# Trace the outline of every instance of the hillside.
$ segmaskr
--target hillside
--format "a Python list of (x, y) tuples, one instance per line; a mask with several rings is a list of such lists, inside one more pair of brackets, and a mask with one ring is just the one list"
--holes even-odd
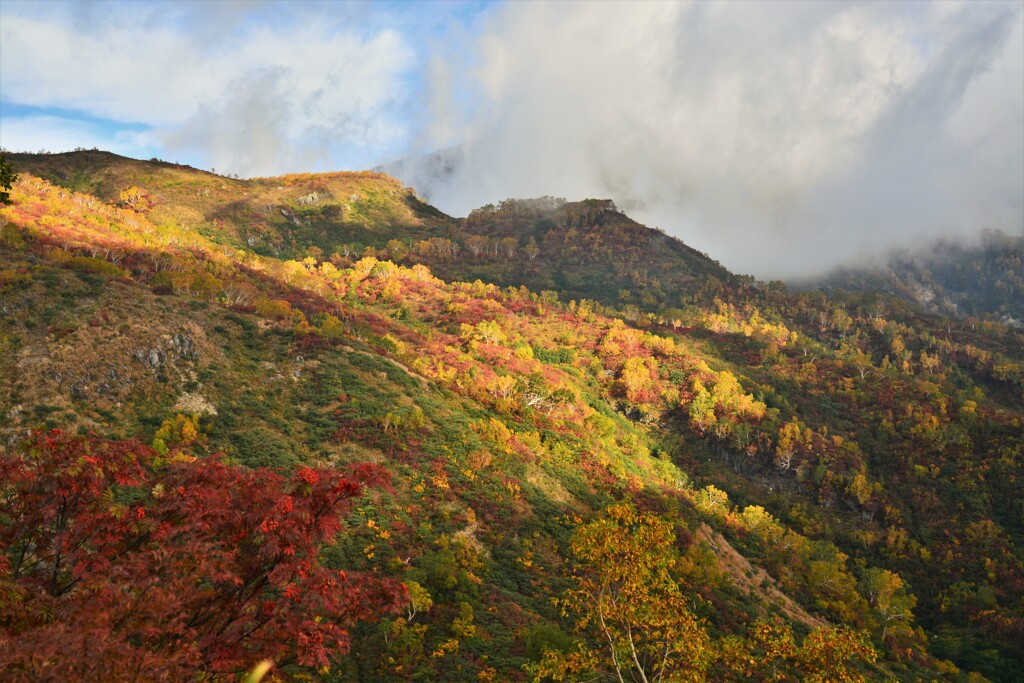
[(261, 255), (281, 258), (374, 256), (409, 263), (424, 263), (444, 279), (470, 281), (480, 278), (502, 286), (526, 286), (535, 291), (556, 290), (571, 298), (589, 298), (608, 305), (680, 307), (682, 300), (733, 279), (726, 269), (677, 240), (630, 220), (609, 201), (568, 202), (553, 198), (510, 200), (474, 211), (465, 219), (454, 219), (421, 202), (412, 191), (384, 174), (372, 172), (302, 175), (241, 181), (159, 161), (141, 162), (103, 152), (89, 151), (54, 155), (11, 155), (12, 162), (19, 168), (69, 190), (87, 192), (107, 202), (126, 205), (121, 193), (135, 186), (143, 189), (130, 202), (158, 226), (190, 229), (228, 245)]
[(884, 291), (916, 303), (929, 311), (953, 317), (968, 316), (998, 320), (1018, 327), (1024, 326), (1024, 236), (1011, 236), (998, 231), (986, 231), (976, 245), (945, 242), (934, 244), (911, 253), (893, 254), (884, 266), (874, 268), (852, 269), (835, 273), (817, 286), (863, 292)]
[[(97, 151), (58, 155), (11, 155), (20, 176), (0, 217), (0, 430), (8, 460), (62, 448), (100, 454), (127, 448), (160, 482), (169, 468), (201, 468), (223, 451), (229, 467), (310, 479), (371, 462), (391, 481), (354, 498), (333, 543), (310, 551), (309, 561), (362, 580), (402, 582), (398, 605), (336, 613), (295, 601), (296, 623), (338, 624), (348, 639), (318, 659), (272, 652), (284, 680), (516, 680), (662, 674), (685, 680), (887, 680), (962, 680), (975, 671), (994, 681), (1019, 679), (1024, 635), (1024, 484), (1020, 481), (1024, 411), (1024, 336), (1003, 324), (945, 319), (882, 295), (795, 293), (731, 275), (712, 260), (627, 218), (606, 201), (511, 200), (458, 219), (445, 216), (381, 173), (342, 173), (240, 181), (162, 162), (138, 162)], [(74, 590), (34, 603), (17, 559), (28, 547), (0, 534), (4, 581), (23, 591), (0, 605), (0, 640), (28, 681), (37, 675), (28, 644), (50, 624), (39, 615), (77, 605)], [(258, 641), (242, 641), (226, 669), (190, 630), (196, 670), (228, 678), (261, 659)], [(97, 618), (87, 623), (138, 655), (140, 680), (164, 636), (125, 633)], [(160, 491), (110, 484), (105, 495), (151, 515), (167, 502)], [(88, 440), (32, 445), (31, 431), (52, 429)], [(125, 661), (113, 645), (93, 655), (95, 663)], [(268, 604), (292, 604), (284, 584)], [(591, 598), (611, 590), (616, 606)], [(130, 571), (120, 594), (134, 595)]]

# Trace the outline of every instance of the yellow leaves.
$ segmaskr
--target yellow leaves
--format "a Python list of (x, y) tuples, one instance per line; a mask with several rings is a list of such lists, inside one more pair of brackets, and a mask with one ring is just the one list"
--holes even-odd
[(477, 635), (477, 629), (473, 622), (474, 618), (472, 606), (467, 602), (462, 602), (458, 603), (459, 615), (452, 620), (451, 628), (452, 632), (458, 637), (463, 638), (470, 638)]
[(123, 205), (128, 208), (135, 210), (139, 209), (143, 207), (147, 198), (145, 191), (136, 186), (132, 186), (120, 192), (119, 197)]
[(709, 485), (699, 491), (696, 497), (696, 504), (698, 509), (718, 515), (726, 514), (729, 510), (729, 497), (727, 493), (719, 489), (713, 485)]
[(288, 302), (281, 300), (259, 299), (255, 305), (256, 313), (261, 316), (267, 318), (271, 318), (282, 321), (291, 319), (292, 315), (292, 308)]
[(737, 423), (741, 421), (759, 421), (765, 416), (767, 408), (764, 404), (745, 392), (734, 375), (726, 370), (718, 373), (708, 370), (712, 383), (710, 391), (699, 378), (693, 380), (692, 389), (693, 398), (688, 408), (688, 413), (692, 424), (700, 433), (707, 432), (712, 429), (721, 439), (733, 433)]
[(631, 357), (624, 363), (619, 380), (624, 388), (627, 400), (633, 403), (645, 402), (647, 389), (652, 389), (658, 380), (658, 369), (657, 362), (652, 358)]
[(528, 550), (524, 552), (524, 554), (516, 559), (517, 564), (525, 569), (530, 569), (533, 565), (533, 552)]
[(642, 341), (643, 345), (653, 353), (657, 355), (668, 357), (676, 354), (677, 350), (674, 340), (670, 338), (655, 335), (648, 333), (644, 333)]
[(368, 277), (378, 262), (376, 258), (369, 256), (361, 259), (353, 265), (349, 279), (354, 283), (356, 283)]
[(868, 504), (882, 493), (882, 488), (881, 484), (877, 482), (873, 483), (869, 481), (864, 472), (858, 472), (847, 488), (847, 492), (854, 496), (860, 505), (864, 506)]
[(458, 652), (460, 643), (457, 638), (453, 638), (444, 642), (432, 653), (432, 657), (437, 658), (442, 658), (450, 654)]
[(745, 392), (734, 375), (726, 370), (718, 374), (718, 378), (712, 391), (712, 396), (716, 404), (731, 413), (736, 415), (758, 419), (764, 416), (766, 406)]
[(406, 611), (409, 622), (420, 612), (428, 612), (433, 607), (434, 602), (428, 590), (415, 581), (406, 581), (405, 583), (409, 601)]
[(766, 538), (772, 537), (776, 535), (781, 535), (783, 529), (773, 517), (762, 506), (753, 505), (745, 508), (742, 513), (741, 518), (746, 528), (756, 535)]
[(344, 335), (345, 331), (343, 323), (335, 316), (327, 314), (324, 318), (319, 327), (318, 332), (324, 339), (336, 339), (340, 338)]
[(429, 268), (421, 264), (414, 264), (408, 271), (410, 278), (422, 282), (440, 282), (433, 275)]
[(507, 336), (499, 323), (494, 320), (485, 320), (473, 326), (464, 323), (460, 325), (460, 336), (465, 340), (483, 342), (494, 344), (502, 344), (507, 340)]
[(179, 446), (187, 449), (197, 444), (201, 446), (205, 443), (205, 436), (200, 430), (198, 416), (178, 414), (165, 420), (154, 435), (153, 448), (164, 455), (168, 453), (168, 446)]
[(675, 529), (673, 524), (649, 513), (639, 513), (628, 503), (607, 507), (598, 519), (579, 528), (570, 545), (579, 563), (575, 587), (567, 591), (556, 603), (566, 615), (577, 615), (576, 628), (581, 635), (596, 629), (595, 638), (608, 645), (582, 659), (575, 653), (550, 653), (541, 667), (552, 673), (579, 674), (603, 667), (618, 669), (619, 677), (645, 679), (700, 680), (710, 661), (709, 637), (690, 611), (688, 600), (682, 592), (676, 570), (679, 560), (675, 546)]
[(499, 400), (511, 398), (514, 394), (516, 389), (516, 381), (512, 376), (506, 375), (504, 376), (496, 376), (486, 384), (486, 389), (494, 398)]
[(407, 345), (402, 341), (388, 332), (383, 338), (394, 350), (394, 353), (398, 355), (404, 355), (407, 350)]
[(402, 286), (400, 281), (396, 278), (392, 278), (387, 281), (381, 293), (382, 299), (387, 302), (395, 303), (400, 301), (402, 292)]

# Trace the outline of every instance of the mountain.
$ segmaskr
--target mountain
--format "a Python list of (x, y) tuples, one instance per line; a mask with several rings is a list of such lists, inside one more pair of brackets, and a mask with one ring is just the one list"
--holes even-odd
[(834, 274), (816, 286), (864, 292), (884, 291), (916, 303), (929, 311), (955, 317), (968, 316), (993, 319), (1018, 327), (1024, 326), (1024, 236), (1011, 236), (998, 231), (984, 231), (978, 244), (942, 242), (910, 252), (906, 251), (892, 255), (885, 265), (876, 268), (848, 269)]
[(789, 290), (730, 273), (710, 258), (631, 220), (607, 200), (509, 200), (458, 219), (442, 214), (390, 177), (366, 171), (239, 180), (163, 162), (80, 153), (9, 156), (20, 176), (0, 214), (0, 429), (7, 512), (0, 513), (0, 651), (14, 680), (195, 677), (233, 679), (269, 656), (281, 680), (535, 680), (661, 676), (683, 680), (1018, 680), (1024, 670), (1024, 485), (1020, 477), (1024, 445), (1024, 334), (998, 322), (946, 318), (889, 295)]

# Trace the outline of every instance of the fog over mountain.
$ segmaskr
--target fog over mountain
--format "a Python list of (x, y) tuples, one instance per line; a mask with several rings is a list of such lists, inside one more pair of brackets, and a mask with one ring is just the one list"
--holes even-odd
[[(806, 275), (898, 246), (911, 246), (929, 238), (974, 235), (983, 228), (1021, 231), (1024, 146), (1022, 115), (1022, 20), (1018, 5), (958, 5), (813, 3), (809, 4), (700, 4), (509, 4), (485, 22), (475, 44), (477, 60), (437, 68), (428, 139), (432, 147), (462, 143), (446, 155), (441, 175), (435, 158), (391, 167), (439, 206), (456, 214), (507, 196), (610, 196), (632, 215), (708, 251), (734, 269), (764, 277)], [(454, 106), (468, 91), (477, 105), (471, 110)]]
[(1019, 235), (1024, 229), (1024, 16), (1019, 2), (746, 2), (365, 4), (249, 2), (185, 3), (26, 3), (4, 2), (0, 59), (0, 146), (34, 151), (96, 146), (139, 158), (156, 156), (242, 176), (369, 167), (403, 158), (387, 167), (444, 210), (460, 216), (489, 201), (528, 196), (609, 197), (638, 220), (661, 227), (739, 271), (769, 278), (815, 275), (842, 264), (938, 238), (971, 237), (988, 228)]

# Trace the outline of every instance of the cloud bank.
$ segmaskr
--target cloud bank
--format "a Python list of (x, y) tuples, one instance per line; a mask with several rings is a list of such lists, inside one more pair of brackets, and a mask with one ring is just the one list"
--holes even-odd
[(1024, 106), (1024, 25), (1019, 4), (823, 3), (603, 3), (509, 3), (482, 25), (474, 62), (438, 78), (473, 85), (474, 109), (445, 108), (427, 134), (436, 142), (458, 145), (456, 171), (440, 178), (427, 169), (406, 168), (409, 180), (442, 208), (458, 213), (509, 196), (613, 197), (630, 215), (684, 239), (739, 271), (766, 277), (790, 277), (821, 272), (842, 263), (937, 236), (972, 235), (985, 228), (1024, 231)]

